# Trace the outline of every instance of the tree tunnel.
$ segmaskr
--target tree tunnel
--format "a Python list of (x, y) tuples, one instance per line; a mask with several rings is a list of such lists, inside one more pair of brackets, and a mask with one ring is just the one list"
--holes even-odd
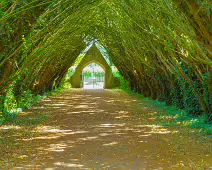
[[(203, 0), (133, 0), (92, 0), (88, 1), (74, 0), (64, 0), (58, 1), (54, 0), (44, 1), (40, 0), (12, 1), (3, 0), (0, 4), (0, 85), (1, 106), (5, 101), (5, 97), (9, 89), (18, 101), (25, 91), (29, 91), (33, 94), (40, 94), (54, 89), (60, 86), (68, 70), (73, 64), (78, 56), (89, 46), (89, 42), (96, 40), (104, 47), (111, 60), (117, 68), (125, 81), (129, 83), (129, 88), (145, 96), (165, 102), (169, 105), (174, 105), (194, 115), (206, 114), (210, 116), (212, 112), (212, 36), (211, 8), (212, 2)], [(80, 75), (84, 66), (79, 64), (79, 73), (73, 77), (72, 87), (80, 87)], [(110, 77), (105, 73), (105, 88), (113, 88), (114, 84)], [(105, 65), (105, 72), (110, 72)]]

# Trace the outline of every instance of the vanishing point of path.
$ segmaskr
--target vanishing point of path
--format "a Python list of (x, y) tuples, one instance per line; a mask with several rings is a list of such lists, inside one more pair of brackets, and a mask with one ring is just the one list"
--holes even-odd
[(206, 140), (197, 134), (197, 136), (182, 129), (166, 128), (156, 125), (155, 116), (158, 112), (157, 109), (150, 107), (143, 101), (120, 90), (90, 90), (72, 89), (64, 91), (60, 94), (47, 98), (36, 106), (22, 113), (14, 125), (0, 127), (0, 169), (28, 169), (55, 170), (59, 169), (64, 170), (80, 169), (97, 170), (108, 170), (112, 169), (121, 170), (137, 170), (184, 169), (211, 169), (212, 165), (212, 152), (210, 143), (210, 139)]

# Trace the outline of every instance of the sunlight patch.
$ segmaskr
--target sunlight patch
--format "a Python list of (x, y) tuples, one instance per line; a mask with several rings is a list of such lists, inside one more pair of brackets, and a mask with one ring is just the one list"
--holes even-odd
[(144, 133), (151, 134), (168, 134), (172, 132), (170, 131), (152, 131), (150, 132), (146, 132)]
[(144, 135), (140, 135), (137, 137), (147, 137), (152, 135), (150, 134), (146, 134)]
[(54, 128), (56, 127), (48, 126), (42, 126), (44, 127), (40, 127), (36, 128), (36, 131), (42, 132), (53, 133), (63, 133), (72, 132), (72, 130), (65, 130), (61, 129), (63, 130), (59, 129)]
[(129, 118), (131, 116), (124, 115), (122, 116), (118, 116), (114, 118), (118, 119)]
[(79, 140), (85, 140), (83, 141), (96, 139), (99, 137), (97, 136), (93, 136), (95, 137), (91, 137), (79, 138)]
[(99, 126), (97, 127), (117, 127), (115, 126), (121, 127), (125, 126), (125, 123), (121, 124), (102, 124)]
[(117, 113), (124, 114), (128, 114), (130, 112), (126, 111), (120, 111)]
[(106, 133), (100, 133), (99, 136), (108, 136), (112, 134)]
[(36, 137), (27, 139), (23, 139), (23, 141), (37, 140), (43, 140), (56, 139), (60, 137), (61, 136), (39, 136), (41, 137)]
[(50, 144), (50, 148), (48, 149), (49, 151), (58, 152), (64, 152), (64, 149), (67, 148), (67, 144)]
[(58, 163), (54, 163), (54, 165), (66, 167), (79, 168), (84, 166), (85, 165), (77, 164), (68, 163), (60, 162), (56, 162)]
[(119, 142), (114, 142), (116, 141), (106, 144), (103, 144), (103, 146), (111, 146), (119, 144), (117, 143)]
[(0, 127), (0, 130), (6, 130), (13, 129), (18, 130), (16, 129), (21, 129), (21, 127), (20, 126), (8, 125), (9, 126), (4, 126)]
[(101, 124), (100, 127), (114, 127), (116, 126), (111, 126), (111, 124)]
[(72, 130), (66, 130), (54, 129), (50, 129), (48, 130), (43, 131), (45, 132), (58, 133), (68, 132), (72, 132)]

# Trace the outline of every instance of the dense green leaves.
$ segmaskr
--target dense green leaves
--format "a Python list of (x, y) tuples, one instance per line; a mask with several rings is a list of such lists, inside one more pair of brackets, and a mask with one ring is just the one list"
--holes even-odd
[(86, 48), (86, 43), (96, 40), (107, 49), (110, 59), (116, 66), (131, 88), (143, 94), (144, 96), (166, 101), (169, 104), (173, 104), (181, 108), (186, 109), (189, 113), (197, 115), (204, 113), (211, 114), (212, 80), (212, 55), (211, 23), (211, 2), (206, 0), (141, 0), (120, 0), (116, 1), (112, 0), (93, 0), (89, 1), (81, 0), (63, 0), (59, 1), (53, 0), (46, 1), (38, 0), (31, 1), (27, 0), (23, 1), (9, 1), (3, 0), (0, 6), (0, 40), (0, 85), (1, 83), (0, 95), (4, 97), (6, 91), (11, 84), (15, 82), (14, 89), (15, 96), (21, 95), (23, 91), (31, 90), (34, 93), (41, 93), (47, 90), (51, 90), (59, 86), (68, 70), (82, 51)]

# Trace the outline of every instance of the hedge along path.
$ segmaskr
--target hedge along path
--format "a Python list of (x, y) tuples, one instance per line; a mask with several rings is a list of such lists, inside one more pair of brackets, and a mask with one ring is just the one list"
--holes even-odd
[(212, 51), (211, 32), (211, 10), (212, 2), (203, 0), (145, 0), (141, 1), (137, 0), (118, 1), (108, 0), (93, 0), (89, 1), (81, 0), (64, 0), (58, 1), (54, 0), (46, 1), (37, 0), (33, 1), (29, 0), (24, 1), (16, 0), (10, 2), (3, 0), (0, 5), (1, 13), (0, 24), (1, 28), (0, 39), (1, 37), (0, 54), (0, 93), (3, 104), (8, 88), (13, 89), (13, 93), (18, 99), (24, 91), (31, 91), (36, 94), (51, 90), (59, 87), (68, 69), (74, 62), (81, 52), (88, 46), (89, 42), (97, 41), (106, 49), (110, 59), (118, 69), (125, 80), (129, 82), (130, 88), (142, 94), (146, 97), (150, 97), (161, 100), (178, 107), (187, 110), (188, 113), (196, 115), (207, 114), (210, 118), (211, 112), (212, 80), (211, 55)]
[[(194, 128), (193, 132), (185, 127), (175, 128), (165, 128), (156, 124), (158, 118), (157, 115), (167, 110), (155, 107), (153, 103), (149, 103), (145, 98), (139, 99), (120, 90), (91, 90), (71, 89), (45, 99), (36, 106), (22, 113), (18, 116), (13, 124), (0, 127), (1, 141), (0, 146), (1, 150), (0, 155), (0, 168), (3, 169), (103, 169), (171, 169), (179, 170), (184, 169), (210, 169), (212, 165), (211, 159), (212, 157), (211, 138), (199, 135)], [(170, 121), (167, 116), (164, 121)]]

